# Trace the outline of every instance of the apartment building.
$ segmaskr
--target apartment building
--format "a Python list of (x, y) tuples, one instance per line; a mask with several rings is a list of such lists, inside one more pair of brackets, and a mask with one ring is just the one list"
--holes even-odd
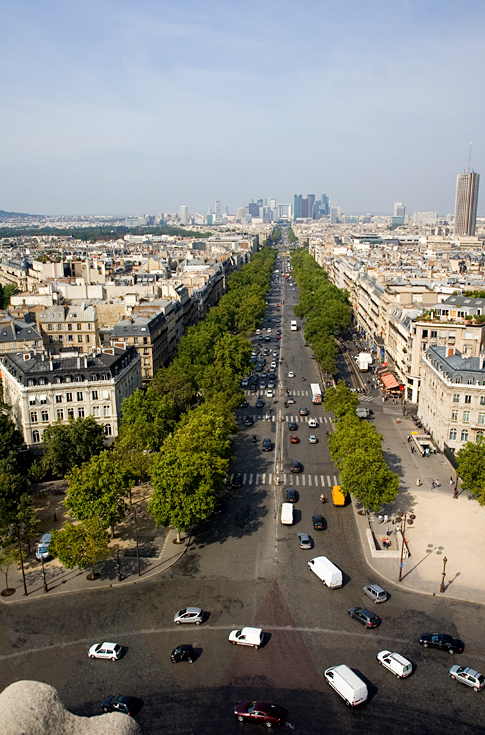
[(0, 355), (12, 352), (34, 349), (42, 349), (43, 345), (43, 340), (41, 334), (35, 329), (35, 325), (26, 321), (15, 319), (7, 315), (5, 319), (0, 321)]
[(440, 346), (433, 346), (421, 357), (421, 384), (418, 414), (424, 424), (431, 432), (434, 440), (441, 450), (448, 449), (454, 453), (460, 450), (468, 440), (474, 442), (484, 437), (485, 427), (485, 355), (472, 357), (459, 351), (452, 347)]
[(44, 344), (49, 351), (56, 351), (62, 348), (75, 349), (79, 352), (86, 354), (93, 352), (100, 343), (99, 339), (96, 306), (87, 306), (82, 304), (77, 306), (56, 305), (37, 313), (37, 326), (44, 340)]
[(29, 446), (41, 444), (44, 430), (55, 421), (66, 423), (71, 419), (82, 418), (91, 415), (103, 427), (106, 438), (117, 436), (123, 401), (142, 386), (141, 373), (141, 359), (134, 347), (127, 350), (109, 348), (95, 354), (81, 355), (75, 352), (61, 355), (50, 355), (44, 351), (31, 350), (23, 353), (11, 353), (4, 356), (0, 369), (5, 402), (12, 407), (11, 416), (18, 430), (22, 432), (25, 443)]

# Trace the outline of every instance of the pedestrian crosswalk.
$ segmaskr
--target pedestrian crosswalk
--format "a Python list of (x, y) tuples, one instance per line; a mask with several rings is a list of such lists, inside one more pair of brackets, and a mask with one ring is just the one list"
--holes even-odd
[[(282, 473), (274, 477), (272, 473), (244, 473), (242, 476), (242, 485), (269, 485), (273, 484), (290, 485), (304, 487), (326, 487), (330, 488), (339, 484), (338, 477), (334, 475), (321, 475)], [(232, 483), (234, 475), (233, 474), (230, 479)]]
[[(268, 420), (274, 422), (299, 423), (307, 423), (310, 418), (316, 419), (318, 424), (332, 424), (332, 419), (328, 416), (295, 416), (285, 416), (281, 414), (277, 415), (264, 413), (264, 408), (262, 414), (252, 415), (253, 421), (262, 420)], [(251, 414), (245, 414), (246, 416)]]
[[(290, 394), (292, 397), (311, 398), (311, 392), (307, 390), (290, 390)], [(263, 393), (266, 391), (266, 387), (260, 390), (259, 387), (257, 391), (245, 390), (244, 392), (246, 396), (254, 395), (260, 392)], [(276, 390), (277, 394), (281, 396), (287, 396), (286, 392), (282, 387), (278, 387), (272, 390)]]

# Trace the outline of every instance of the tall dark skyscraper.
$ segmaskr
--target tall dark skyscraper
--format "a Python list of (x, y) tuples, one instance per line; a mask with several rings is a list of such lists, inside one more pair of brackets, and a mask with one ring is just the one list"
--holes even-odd
[(479, 174), (469, 171), (468, 173), (458, 174), (457, 178), (456, 195), (454, 226), (454, 235), (475, 236), (479, 182)]
[(302, 195), (294, 195), (294, 208), (293, 215), (294, 213), (294, 218), (297, 219), (301, 217), (301, 205)]

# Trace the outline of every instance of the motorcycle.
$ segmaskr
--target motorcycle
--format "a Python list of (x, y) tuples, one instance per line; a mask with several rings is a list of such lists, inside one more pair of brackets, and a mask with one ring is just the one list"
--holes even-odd
[(323, 504), (325, 501), (325, 497), (323, 493), (320, 495), (320, 499)]

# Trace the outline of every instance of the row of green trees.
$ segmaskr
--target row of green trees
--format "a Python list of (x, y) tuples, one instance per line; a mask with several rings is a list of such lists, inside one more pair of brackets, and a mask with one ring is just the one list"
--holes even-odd
[(326, 273), (316, 262), (306, 250), (292, 251), (291, 259), (294, 277), (299, 287), (300, 297), (299, 303), (294, 307), (295, 315), (306, 319), (304, 336), (306, 342), (312, 345), (315, 356), (323, 371), (332, 374), (336, 373), (336, 357), (338, 349), (335, 337), (344, 331), (352, 324), (352, 312), (347, 292), (338, 288), (330, 282)]
[(264, 248), (244, 268), (228, 277), (228, 291), (204, 321), (189, 329), (180, 343), (177, 356), (169, 366), (160, 370), (146, 390), (139, 390), (123, 402), (123, 415), (119, 433), (111, 450), (99, 451), (96, 432), (92, 426), (83, 427), (87, 441), (73, 442), (74, 436), (80, 436), (85, 420), (72, 421), (68, 426), (57, 424), (49, 429), (44, 466), (61, 473), (69, 465), (66, 506), (78, 523), (68, 524), (54, 535), (53, 546), (62, 563), (67, 567), (88, 565), (107, 555), (108, 535), (98, 529), (114, 529), (127, 511), (126, 501), (136, 481), (150, 479), (154, 491), (147, 509), (159, 526), (175, 526), (179, 533), (206, 518), (214, 509), (218, 495), (223, 492), (229, 463), (232, 457), (230, 435), (236, 432), (234, 412), (243, 400), (240, 384), (241, 378), (249, 371), (251, 347), (249, 336), (261, 322), (265, 309), (265, 298), (276, 256), (274, 249)]
[(290, 227), (288, 230), (288, 237), (290, 244), (293, 244), (298, 241), (298, 237), (295, 234), (292, 228)]

